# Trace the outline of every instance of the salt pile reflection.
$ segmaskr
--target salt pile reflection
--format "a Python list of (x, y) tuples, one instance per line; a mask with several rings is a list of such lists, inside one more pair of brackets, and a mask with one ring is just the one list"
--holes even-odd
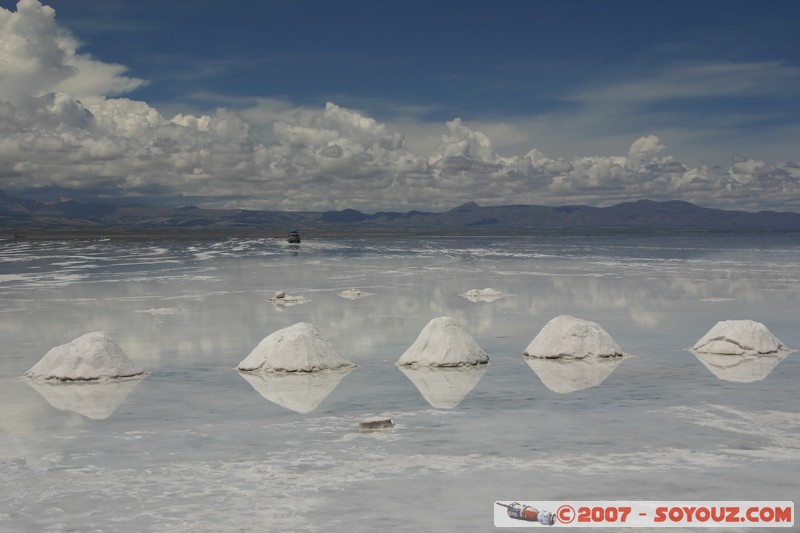
[(93, 420), (104, 420), (110, 417), (132, 391), (145, 377), (140, 375), (135, 377), (110, 381), (60, 382), (25, 379), (26, 383), (40, 394), (51, 406), (63, 411), (72, 411)]
[(631, 356), (625, 355), (614, 357), (589, 357), (582, 359), (563, 358), (559, 359), (547, 359), (527, 357), (522, 357), (547, 388), (556, 393), (565, 394), (587, 389), (599, 385), (612, 374), (622, 361)]
[(290, 373), (266, 372), (249, 372), (239, 371), (239, 375), (246, 381), (264, 398), (276, 404), (296, 412), (304, 414), (314, 411), (336, 388), (344, 377), (352, 371), (354, 367), (346, 367), (341, 369), (314, 372)]
[(488, 369), (488, 365), (470, 366), (446, 368), (435, 368), (400, 366), (398, 367), (417, 388), (425, 400), (434, 408), (447, 409), (452, 409), (458, 406), (468, 394), (472, 391)]
[(699, 352), (695, 350), (691, 350), (701, 363), (713, 374), (721, 380), (733, 382), (748, 383), (763, 380), (770, 374), (781, 361), (787, 357), (790, 352), (785, 351), (774, 354), (748, 355), (731, 355)]

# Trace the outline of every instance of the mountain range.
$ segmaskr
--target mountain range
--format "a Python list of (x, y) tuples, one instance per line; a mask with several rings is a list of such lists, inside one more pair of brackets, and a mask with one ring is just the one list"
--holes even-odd
[(27, 232), (113, 230), (214, 230), (223, 232), (240, 230), (287, 231), (293, 225), (305, 229), (363, 231), (408, 231), (456, 229), (482, 231), (510, 229), (521, 230), (547, 230), (560, 228), (714, 230), (800, 231), (800, 213), (768, 211), (752, 212), (706, 208), (688, 202), (639, 200), (606, 207), (578, 205), (556, 207), (528, 205), (483, 206), (470, 202), (444, 212), (425, 212), (421, 211), (364, 213), (351, 209), (322, 212), (294, 212), (233, 209), (210, 209), (191, 206), (178, 207), (130, 206), (96, 202), (78, 202), (63, 198), (53, 202), (45, 202), (11, 196), (0, 191), (0, 233), (18, 234)]

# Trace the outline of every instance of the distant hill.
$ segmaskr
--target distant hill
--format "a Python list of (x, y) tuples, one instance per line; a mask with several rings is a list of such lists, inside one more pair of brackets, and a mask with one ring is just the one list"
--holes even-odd
[[(757, 213), (706, 208), (682, 201), (657, 202), (648, 200), (640, 200), (602, 208), (581, 205), (555, 207), (523, 205), (484, 207), (473, 202), (467, 203), (443, 213), (430, 213), (415, 211), (403, 213), (383, 212), (357, 217), (359, 224), (402, 226), (465, 227), (490, 226), (536, 228), (613, 228), (727, 230), (800, 230), (800, 213), (763, 211)], [(351, 213), (348, 218), (357, 220)]]
[(634, 229), (800, 231), (800, 213), (767, 211), (751, 212), (705, 208), (683, 201), (660, 202), (645, 200), (623, 203), (603, 208), (580, 205), (555, 207), (530, 205), (483, 206), (470, 202), (441, 213), (416, 211), (364, 213), (351, 209), (323, 212), (290, 212), (231, 209), (206, 209), (193, 206), (180, 207), (120, 206), (104, 203), (85, 203), (62, 199), (49, 203), (14, 197), (0, 191), (0, 233), (11, 234), (34, 230), (76, 230), (128, 229), (135, 230), (162, 229), (195, 229), (218, 230), (256, 229), (287, 231), (290, 226), (305, 228), (343, 228), (359, 232), (395, 230), (450, 228), (482, 228), (555, 229), (559, 228)]

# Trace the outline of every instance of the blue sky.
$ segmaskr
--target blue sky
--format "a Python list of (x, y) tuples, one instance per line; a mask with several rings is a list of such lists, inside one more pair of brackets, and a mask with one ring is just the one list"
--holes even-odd
[(666, 2), (602, 1), (393, 2), (290, 0), (258, 2), (27, 0), (19, 4), (1, 0), (0, 102), (8, 102), (0, 127), (14, 139), (0, 146), (0, 187), (8, 191), (227, 206), (297, 209), (358, 208), (366, 211), (390, 208), (446, 209), (468, 200), (494, 205), (516, 203), (604, 205), (637, 198), (682, 199), (712, 206), (800, 210), (800, 3), (794, 1), (750, 2), (740, 1)]

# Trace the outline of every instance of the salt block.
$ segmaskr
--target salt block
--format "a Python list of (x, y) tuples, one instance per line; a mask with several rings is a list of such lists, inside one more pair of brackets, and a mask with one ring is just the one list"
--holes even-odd
[(85, 381), (124, 378), (141, 375), (146, 372), (136, 365), (107, 333), (102, 331), (98, 331), (85, 334), (64, 345), (57, 346), (48, 351), (40, 361), (25, 373), (26, 377), (37, 379), (71, 381)]
[(560, 315), (549, 321), (540, 331), (523, 352), (525, 356), (541, 358), (571, 358), (580, 359), (591, 356), (602, 357), (613, 357), (625, 355), (621, 348), (599, 324), (566, 315)]
[(369, 418), (371, 419), (366, 419), (359, 422), (359, 428), (362, 430), (367, 430), (380, 429), (393, 428), (395, 424), (391, 419), (387, 418)]

